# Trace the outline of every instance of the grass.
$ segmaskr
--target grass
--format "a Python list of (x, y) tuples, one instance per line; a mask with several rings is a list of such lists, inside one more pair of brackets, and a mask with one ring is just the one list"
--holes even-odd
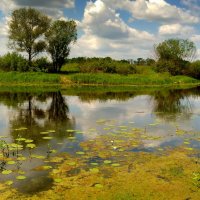
[(199, 81), (193, 78), (185, 76), (170, 76), (167, 74), (147, 74), (149, 75), (141, 74), (136, 74), (124, 76), (125, 75), (111, 74), (103, 74), (105, 73), (92, 74), (86, 73), (88, 74), (83, 74), (79, 73), (79, 74), (68, 75), (67, 77), (74, 83), (79, 84), (86, 84), (91, 85), (89, 84), (104, 85), (154, 85), (168, 85), (189, 84), (196, 84), (200, 83)]
[(60, 82), (60, 75), (56, 74), (37, 73), (35, 72), (22, 73), (18, 72), (10, 72), (4, 73), (6, 72), (0, 72), (0, 84), (4, 85), (5, 84), (27, 84), (25, 85), (32, 84), (59, 84)]
[(182, 85), (196, 85), (200, 84), (200, 81), (190, 77), (184, 76), (171, 76), (168, 74), (160, 74), (156, 73), (148, 74), (143, 74), (121, 75), (117, 74), (93, 73), (94, 74), (88, 73), (75, 73), (67, 75), (59, 74), (51, 74), (35, 72), (22, 73), (18, 72), (0, 72), (0, 85), (4, 86), (4, 85), (8, 86), (19, 85), (25, 86), (34, 85), (42, 86), (49, 85), (47, 86), (58, 85), (62, 86), (85, 85), (96, 85), (101, 86), (101, 85), (105, 86), (109, 85), (110, 86), (159, 86)]
[(78, 63), (68, 63), (64, 65), (63, 65), (61, 69), (61, 72), (71, 73), (75, 73), (80, 72), (79, 65)]

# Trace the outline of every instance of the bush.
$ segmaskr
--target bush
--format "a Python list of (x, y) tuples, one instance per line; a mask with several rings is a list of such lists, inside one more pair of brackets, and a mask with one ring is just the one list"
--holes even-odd
[(156, 71), (159, 72), (168, 72), (172, 75), (184, 75), (186, 71), (190, 64), (188, 61), (180, 60), (176, 61), (170, 60), (161, 60), (161, 59), (157, 62), (156, 67)]
[(185, 73), (190, 76), (195, 78), (200, 79), (200, 60), (196, 61), (190, 64), (189, 68), (188, 69)]
[(135, 66), (136, 74), (154, 74), (155, 72), (155, 70), (153, 66)]
[(8, 53), (1, 57), (0, 58), (0, 70), (5, 71), (19, 71), (21, 72), (28, 71), (28, 63), (24, 57), (14, 52), (15, 53)]
[(33, 61), (32, 67), (32, 71), (43, 72), (48, 72), (50, 68), (51, 64), (50, 63), (46, 57), (42, 57), (38, 59)]
[(108, 73), (114, 73), (123, 74), (125, 75), (135, 73), (135, 70), (134, 65), (128, 63), (128, 62), (112, 60), (112, 59), (108, 57), (106, 58), (98, 58), (86, 59), (83, 63), (79, 64), (79, 66), (80, 72), (85, 73), (95, 73), (99, 72)]

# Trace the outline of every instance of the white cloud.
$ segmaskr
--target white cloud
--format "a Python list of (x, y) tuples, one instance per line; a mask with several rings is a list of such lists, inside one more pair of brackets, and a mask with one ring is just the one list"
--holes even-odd
[(191, 24), (199, 22), (199, 18), (191, 14), (190, 12), (170, 4), (163, 0), (137, 0), (133, 1), (129, 0), (122, 0), (124, 1), (118, 0), (112, 0), (114, 1), (106, 0), (102, 0), (107, 3), (107, 5), (120, 9), (124, 9), (128, 11), (132, 14), (133, 18), (140, 19), (144, 19), (150, 21), (159, 21), (163, 23), (169, 22), (172, 23), (191, 23)]
[[(141, 49), (141, 47), (146, 48), (152, 46), (155, 40), (154, 35), (149, 33), (145, 31), (140, 31), (129, 26), (122, 20), (120, 16), (113, 8), (109, 7), (102, 0), (98, 0), (94, 2), (88, 2), (84, 13), (84, 17), (80, 25), (84, 33), (79, 39), (76, 45), (72, 50), (72, 56), (91, 56), (95, 55), (104, 56), (112, 56), (116, 58), (131, 58), (135, 56), (138, 56), (139, 48)], [(144, 56), (148, 56), (146, 50), (141, 50), (140, 53), (143, 52)], [(80, 51), (80, 49), (84, 49), (84, 51)], [(121, 54), (125, 51), (126, 53)]]
[(1, 0), (0, 5), (0, 10), (4, 12), (6, 14), (15, 9), (22, 7), (33, 7), (38, 9), (41, 10), (49, 15), (54, 17), (59, 18), (64, 16), (63, 9), (68, 8), (74, 8), (75, 4), (75, 0), (36, 0), (32, 1), (24, 0)]
[(199, 34), (195, 34), (191, 36), (190, 39), (194, 42), (200, 42), (200, 35)]
[(180, 24), (165, 24), (167, 25), (163, 25), (159, 27), (159, 34), (162, 35), (168, 35), (175, 36), (173, 35), (187, 36), (192, 35), (190, 34), (194, 32), (194, 28), (190, 26), (184, 26)]

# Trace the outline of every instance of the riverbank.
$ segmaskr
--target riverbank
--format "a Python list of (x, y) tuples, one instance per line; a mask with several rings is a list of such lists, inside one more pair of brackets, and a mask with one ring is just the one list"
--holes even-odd
[(171, 86), (182, 85), (199, 85), (200, 81), (196, 79), (190, 77), (184, 76), (171, 76), (167, 74), (136, 74), (130, 75), (108, 74), (99, 73), (95, 74), (82, 73), (68, 74), (70, 75), (60, 74), (41, 73), (33, 72), (23, 73), (15, 72), (0, 72), (0, 86), (9, 85), (19, 85), (23, 86), (33, 85), (37, 85), (41, 86), (50, 85), (54, 86), (55, 85), (67, 86), (80, 85), (92, 85), (115, 86), (168, 86), (173, 85)]

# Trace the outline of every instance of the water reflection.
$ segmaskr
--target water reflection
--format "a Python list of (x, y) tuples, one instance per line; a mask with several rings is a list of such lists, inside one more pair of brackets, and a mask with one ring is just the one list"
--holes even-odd
[[(66, 136), (66, 134), (63, 134), (63, 130), (73, 129), (75, 125), (75, 120), (68, 117), (69, 109), (67, 103), (63, 97), (60, 91), (56, 92), (48, 93), (41, 95), (37, 95), (29, 94), (25, 96), (22, 93), (22, 97), (19, 99), (24, 99), (19, 104), (14, 104), (10, 103), (10, 105), (14, 105), (15, 108), (17, 108), (17, 112), (10, 120), (11, 135), (12, 135), (14, 139), (18, 138), (19, 134), (14, 130), (20, 127), (26, 127), (27, 130), (20, 132), (20, 136), (32, 139), (37, 143), (42, 141), (43, 134), (42, 136), (39, 132), (53, 129), (57, 132), (56, 137)], [(8, 102), (17, 101), (12, 98), (8, 94)], [(19, 94), (13, 96), (19, 97)]]
[[(176, 131), (177, 125), (171, 124), (176, 122), (182, 129), (190, 129), (193, 131), (200, 131), (199, 119), (200, 109), (199, 96), (200, 98), (200, 92), (199, 88), (186, 89), (140, 90), (130, 89), (126, 91), (121, 90), (113, 91), (108, 88), (75, 88), (62, 91), (31, 93), (25, 92), (0, 92), (0, 102), (2, 109), (2, 116), (0, 122), (0, 136), (7, 136), (6, 141), (11, 142), (15, 142), (19, 137), (33, 140), (37, 147), (34, 151), (35, 154), (47, 156), (48, 147), (50, 146), (58, 152), (66, 152), (73, 154), (80, 149), (79, 142), (93, 138), (101, 134), (105, 134), (109, 132), (109, 126), (101, 126), (96, 123), (99, 119), (105, 119), (109, 121), (109, 125), (113, 125), (113, 133), (122, 125), (125, 125), (131, 129), (135, 128), (145, 128), (146, 132), (149, 136), (159, 137), (159, 140), (148, 140), (142, 139), (141, 146), (135, 148), (133, 151), (153, 151), (157, 147), (161, 147), (170, 146), (175, 147), (182, 144), (184, 137), (171, 135)], [(28, 160), (19, 166), (27, 173), (28, 177), (26, 181), (22, 183), (16, 183), (15, 187), (22, 191), (34, 192), (39, 190), (38, 184), (34, 184), (41, 180), (40, 189), (48, 189), (47, 182), (51, 182), (48, 177), (48, 171), (36, 172), (32, 169), (44, 164), (42, 160), (37, 159), (36, 161)], [(44, 140), (42, 132), (48, 131), (49, 129), (54, 131), (52, 140)], [(65, 130), (79, 130), (83, 133), (78, 134), (72, 131), (68, 132)], [(192, 147), (200, 148), (197, 143), (191, 143)], [(8, 179), (0, 175), (2, 182)], [(15, 131), (20, 128), (28, 128), (21, 131)], [(30, 187), (26, 186), (28, 182), (33, 183)], [(29, 157), (29, 152), (25, 151), (24, 154)], [(74, 135), (77, 140), (72, 140)], [(7, 178), (13, 178), (12, 175)]]

